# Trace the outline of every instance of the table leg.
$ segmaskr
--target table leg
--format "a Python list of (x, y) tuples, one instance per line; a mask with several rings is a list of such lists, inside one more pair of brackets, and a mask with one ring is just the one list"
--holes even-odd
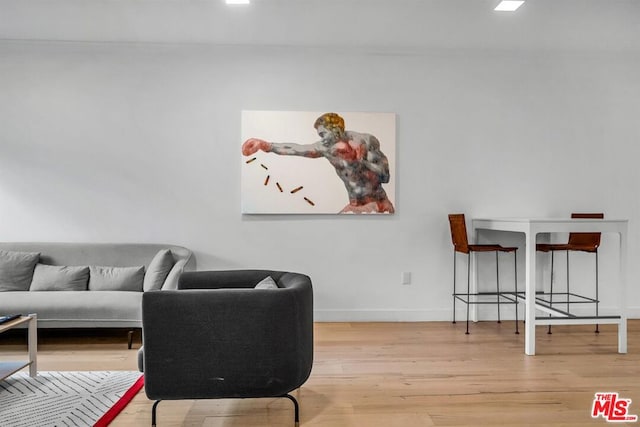
[(28, 323), (28, 339), (29, 367), (29, 374), (31, 378), (37, 376), (37, 314), (29, 314), (30, 319)]
[(525, 308), (525, 319), (526, 323), (525, 328), (525, 354), (530, 355), (535, 355), (535, 319), (536, 315), (535, 306), (536, 284), (536, 234), (530, 231), (525, 233), (525, 251), (526, 255), (525, 268)]
[[(471, 252), (469, 255), (469, 262), (471, 263), (472, 279), (471, 277), (470, 292), (473, 294), (478, 292), (478, 272), (477, 253)], [(474, 322), (478, 322), (478, 304), (471, 304), (471, 312), (470, 319)], [(480, 231), (476, 228), (474, 231), (474, 242), (479, 243), (479, 235)]]
[[(475, 295), (478, 291), (478, 272), (477, 253), (475, 252), (470, 253), (469, 262), (471, 263), (472, 273), (473, 278), (470, 285), (470, 293)], [(472, 322), (478, 322), (478, 304), (471, 304), (471, 314), (470, 318)]]
[(620, 285), (620, 322), (618, 326), (618, 353), (627, 353), (627, 314), (626, 310), (627, 270), (627, 252), (626, 227), (624, 231), (619, 233), (620, 248), (619, 251), (619, 261), (620, 275), (619, 279)]

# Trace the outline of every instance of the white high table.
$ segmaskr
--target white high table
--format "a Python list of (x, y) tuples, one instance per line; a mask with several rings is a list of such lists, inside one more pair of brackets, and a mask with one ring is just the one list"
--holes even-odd
[[(612, 219), (579, 219), (557, 218), (473, 218), (472, 223), (472, 228), (477, 241), (479, 230), (488, 230), (524, 233), (525, 237), (525, 293), (524, 297), (525, 305), (525, 355), (535, 355), (535, 329), (537, 325), (578, 324), (618, 324), (618, 353), (627, 353), (626, 291), (627, 234), (628, 220)], [(558, 311), (536, 303), (536, 249), (537, 235), (545, 233), (569, 233), (572, 232), (589, 232), (618, 233), (620, 249), (619, 256), (620, 280), (619, 293), (620, 303), (618, 312), (615, 316), (583, 317), (563, 315)], [(536, 317), (536, 309), (549, 313), (553, 317)]]

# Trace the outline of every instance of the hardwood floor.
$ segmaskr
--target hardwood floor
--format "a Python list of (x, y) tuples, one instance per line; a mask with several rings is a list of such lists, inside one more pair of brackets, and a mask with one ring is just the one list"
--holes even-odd
[[(301, 425), (318, 427), (473, 426), (566, 426), (607, 425), (603, 418), (591, 419), (591, 410), (595, 392), (618, 392), (621, 398), (631, 399), (630, 414), (640, 415), (640, 320), (629, 320), (628, 331), (628, 355), (617, 354), (617, 334), (615, 326), (601, 326), (599, 335), (593, 333), (593, 326), (556, 326), (550, 336), (542, 326), (538, 329), (537, 356), (524, 356), (524, 335), (515, 335), (513, 322), (481, 322), (472, 325), (471, 335), (464, 335), (464, 323), (437, 322), (419, 323), (318, 323), (315, 327), (315, 356), (313, 372), (307, 383), (294, 393), (301, 405)], [(158, 406), (158, 426), (226, 426), (293, 426), (293, 410), (291, 402), (285, 399), (247, 399), (243, 400), (165, 401)], [(126, 350), (126, 331), (95, 333), (42, 333), (38, 352), (39, 370), (136, 370), (136, 350)], [(116, 419), (112, 427), (150, 426), (152, 402), (141, 392)], [(0, 359), (7, 359), (26, 351), (26, 335), (0, 336)], [(640, 425), (640, 423), (616, 423), (616, 425)]]

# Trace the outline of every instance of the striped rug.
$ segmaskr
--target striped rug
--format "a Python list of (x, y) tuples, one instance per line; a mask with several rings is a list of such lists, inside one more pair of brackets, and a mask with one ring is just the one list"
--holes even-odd
[(59, 371), (57, 372), (39, 372), (37, 377), (31, 379), (26, 372), (19, 372), (0, 382), (0, 427), (54, 427), (107, 425), (143, 386), (142, 373), (133, 371), (105, 371), (69, 372)]

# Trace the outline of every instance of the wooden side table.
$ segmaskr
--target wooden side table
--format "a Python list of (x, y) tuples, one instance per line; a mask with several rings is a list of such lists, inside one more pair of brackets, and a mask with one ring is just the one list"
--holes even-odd
[(28, 324), (28, 361), (4, 362), (0, 361), (0, 381), (28, 366), (29, 368), (29, 375), (33, 377), (37, 376), (37, 314), (29, 314), (0, 325), (0, 333), (11, 329), (26, 323)]

